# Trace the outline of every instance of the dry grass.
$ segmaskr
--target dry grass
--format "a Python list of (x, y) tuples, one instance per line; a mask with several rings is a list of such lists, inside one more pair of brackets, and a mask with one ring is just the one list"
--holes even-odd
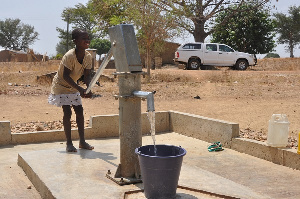
[(0, 62), (0, 90), (6, 89), (9, 84), (20, 85), (33, 85), (37, 84), (37, 77), (46, 73), (52, 72), (57, 70), (59, 62), (57, 61), (49, 61), (47, 62), (16, 62), (18, 63), (10, 62)]
[[(10, 62), (0, 62), (0, 87), (4, 84), (8, 82), (20, 84), (35, 84), (38, 76), (44, 75), (48, 73), (54, 72), (58, 69), (59, 61), (55, 60), (56, 61), (40, 62), (16, 62), (18, 63)], [(181, 73), (179, 76), (177, 72), (176, 74), (172, 74), (172, 70), (174, 69), (174, 66), (165, 66), (166, 70), (163, 72), (156, 73), (160, 70), (155, 70), (151, 71), (151, 83), (160, 82), (202, 82), (204, 81), (230, 83), (238, 81), (241, 82), (241, 78), (236, 73), (232, 73), (230, 69), (226, 67), (222, 68), (219, 67), (217, 71), (215, 70), (210, 70), (204, 71), (204, 75), (195, 78), (190, 76), (186, 73)], [(258, 59), (258, 65), (249, 68), (248, 70), (261, 71), (296, 71), (300, 70), (300, 58), (269, 58), (265, 59)], [(112, 74), (115, 71), (112, 69), (106, 69), (103, 76), (99, 79), (103, 82), (115, 81)], [(142, 82), (144, 83), (146, 82), (143, 77)], [(168, 71), (168, 68), (173, 69)], [(190, 71), (191, 73), (194, 71)]]
[(39, 71), (39, 72), (44, 71), (42, 72), (51, 71), (55, 71), (57, 70), (59, 65), (59, 61), (57, 60), (52, 60), (54, 61), (40, 62), (0, 62), (0, 72), (5, 73), (10, 72), (8, 73), (14, 72)]
[(253, 67), (252, 66), (253, 70), (273, 71), (296, 71), (300, 70), (300, 58), (267, 58), (263, 59), (259, 59), (258, 61), (258, 65)]

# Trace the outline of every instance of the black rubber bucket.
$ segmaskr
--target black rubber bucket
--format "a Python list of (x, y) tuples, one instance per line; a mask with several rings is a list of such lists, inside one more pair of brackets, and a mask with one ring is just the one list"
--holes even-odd
[(154, 149), (154, 145), (146, 145), (135, 149), (135, 152), (138, 156), (141, 170), (142, 179), (144, 186), (144, 193), (147, 199), (167, 199), (176, 198), (176, 193), (183, 157), (186, 153), (186, 150), (180, 147), (169, 145), (156, 145), (157, 150), (157, 154), (155, 156)]

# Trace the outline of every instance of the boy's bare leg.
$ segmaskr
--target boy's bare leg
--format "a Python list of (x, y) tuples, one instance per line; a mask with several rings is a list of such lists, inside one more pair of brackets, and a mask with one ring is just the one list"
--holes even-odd
[(65, 132), (67, 142), (66, 145), (66, 151), (69, 152), (77, 152), (77, 150), (73, 145), (71, 137), (71, 117), (72, 113), (71, 108), (69, 105), (64, 105), (62, 106), (64, 114), (63, 119), (64, 132)]
[(95, 149), (94, 148), (94, 147), (90, 145), (85, 141), (84, 130), (84, 119), (83, 108), (80, 104), (80, 106), (73, 106), (73, 108), (76, 114), (76, 121), (78, 129), (78, 131), (80, 139), (79, 144), (79, 148), (91, 150)]

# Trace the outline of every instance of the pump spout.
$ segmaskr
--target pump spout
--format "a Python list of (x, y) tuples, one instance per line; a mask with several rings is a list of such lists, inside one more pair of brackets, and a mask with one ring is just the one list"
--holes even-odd
[(154, 93), (155, 95), (156, 91), (151, 92), (139, 91), (134, 91), (133, 94), (135, 97), (144, 98), (142, 99), (147, 99), (147, 112), (151, 111), (151, 112), (155, 111), (154, 104)]

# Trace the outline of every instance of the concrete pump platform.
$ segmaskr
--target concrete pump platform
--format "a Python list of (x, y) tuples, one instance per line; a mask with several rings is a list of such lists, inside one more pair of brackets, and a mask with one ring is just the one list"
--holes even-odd
[[(18, 154), (18, 164), (25, 172), (27, 176), (33, 184), (32, 189), (25, 189), (31, 183), (20, 177), (21, 171), (16, 177), (22, 179), (24, 182), (16, 182), (12, 181), (9, 186), (5, 180), (0, 182), (0, 187), (6, 186), (6, 194), (0, 193), (0, 198), (58, 198), (62, 199), (67, 198), (145, 198), (141, 191), (143, 187), (142, 183), (121, 186), (106, 177), (107, 170), (116, 171), (119, 160), (119, 138), (90, 139), (88, 142), (96, 147), (93, 151), (83, 150), (78, 149), (78, 153), (66, 153), (64, 143), (58, 142), (39, 144), (19, 145), (11, 149), (5, 148), (0, 150), (1, 157), (8, 157), (10, 153)], [(167, 144), (181, 146), (187, 150), (187, 154), (184, 157), (177, 192), (177, 198), (185, 198), (189, 199), (204, 198), (253, 198), (257, 199), (262, 198), (300, 198), (300, 192), (299, 186), (300, 180), (300, 171), (276, 164), (226, 148), (222, 151), (216, 152), (208, 152), (207, 148), (210, 143), (175, 133), (165, 133), (156, 135), (157, 144)], [(143, 136), (143, 145), (153, 144), (151, 136)], [(5, 172), (1, 168), (0, 173), (4, 178), (13, 174)], [(74, 141), (75, 146), (78, 146), (78, 141)], [(12, 188), (17, 184), (18, 189)], [(36, 192), (40, 191), (40, 196)]]

